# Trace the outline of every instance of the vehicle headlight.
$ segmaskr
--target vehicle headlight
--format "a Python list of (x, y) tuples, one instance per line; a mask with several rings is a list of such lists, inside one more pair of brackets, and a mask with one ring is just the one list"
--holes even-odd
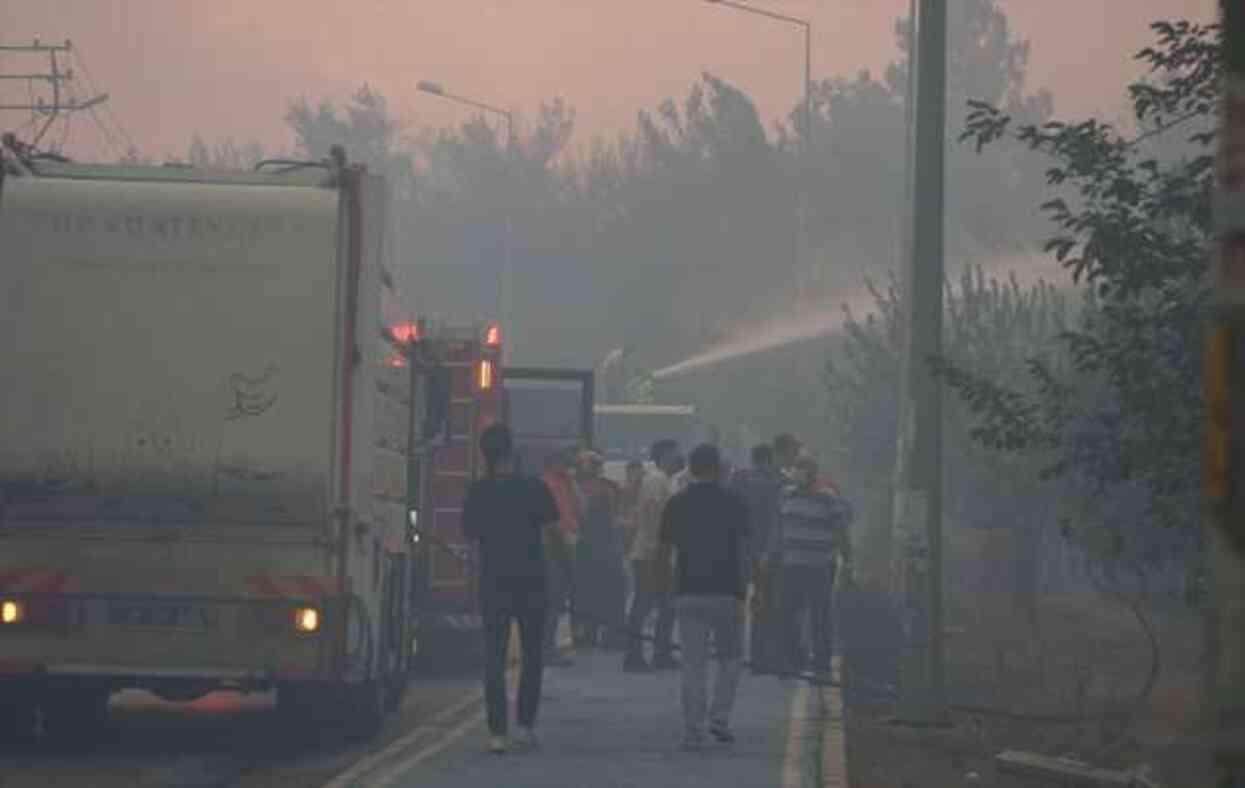
[(22, 623), (26, 616), (25, 606), (22, 602), (15, 600), (4, 600), (0, 602), (0, 624), (10, 625)]
[(301, 633), (314, 633), (319, 630), (321, 623), (321, 614), (318, 608), (314, 607), (300, 607), (295, 610), (294, 619), (294, 626), (296, 630)]

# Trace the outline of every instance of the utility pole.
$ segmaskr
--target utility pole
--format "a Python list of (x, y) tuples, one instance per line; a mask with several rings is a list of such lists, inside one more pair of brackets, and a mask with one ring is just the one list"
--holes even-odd
[(1222, 32), (1223, 91), (1216, 202), (1216, 229), (1220, 241), (1216, 260), (1211, 334), (1206, 360), (1206, 397), (1209, 419), (1204, 467), (1208, 526), (1206, 530), (1212, 596), (1209, 634), (1213, 649), (1209, 683), (1214, 705), (1214, 755), (1220, 788), (1245, 788), (1245, 6), (1238, 0), (1221, 0)]
[(941, 383), (934, 377), (929, 361), (941, 353), (944, 226), (944, 182), (947, 0), (920, 0), (918, 17), (913, 206), (910, 213), (912, 224), (904, 299), (906, 314), (893, 514), (894, 555), (893, 586), (900, 612), (905, 641), (901, 660), (899, 723), (939, 726), (947, 721), (944, 679), (942, 581)]
[(87, 110), (108, 100), (108, 94), (102, 94), (84, 101), (68, 100), (64, 98), (65, 86), (74, 79), (73, 69), (63, 69), (58, 56), (70, 54), (73, 49), (72, 41), (67, 40), (62, 44), (43, 44), (37, 39), (30, 45), (0, 45), (0, 52), (20, 54), (46, 55), (48, 59), (48, 72), (5, 74), (0, 72), (0, 81), (46, 82), (51, 89), (51, 101), (33, 100), (24, 104), (0, 104), (0, 111), (28, 111), (48, 118), (29, 144), (36, 147), (58, 117), (65, 113)]

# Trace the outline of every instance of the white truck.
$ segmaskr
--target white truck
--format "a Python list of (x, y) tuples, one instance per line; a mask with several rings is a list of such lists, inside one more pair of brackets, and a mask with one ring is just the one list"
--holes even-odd
[(9, 723), (28, 723), (37, 707), (50, 727), (96, 720), (113, 690), (142, 687), (170, 699), (190, 699), (220, 688), (278, 689), (278, 704), (302, 716), (330, 714), (366, 731), (395, 706), (405, 685), (413, 648), (410, 627), (413, 469), (424, 406), (414, 332), (402, 319), (385, 265), (386, 188), (383, 179), (346, 163), (340, 151), (323, 163), (268, 162), (253, 172), (209, 172), (180, 167), (82, 165), (35, 156), (8, 138), (0, 162), (0, 513), (0, 702)]

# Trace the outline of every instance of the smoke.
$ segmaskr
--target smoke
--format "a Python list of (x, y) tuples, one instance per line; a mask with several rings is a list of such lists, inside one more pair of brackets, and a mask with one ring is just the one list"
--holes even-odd
[[(651, 377), (658, 379), (673, 377), (761, 352), (835, 334), (842, 329), (849, 312), (858, 315), (870, 312), (875, 305), (872, 294), (862, 286), (844, 297), (812, 306), (795, 314), (787, 314), (756, 324), (739, 328), (728, 339), (686, 359), (653, 372)], [(1028, 288), (1042, 281), (1059, 282), (1060, 270), (1051, 258), (1035, 253), (988, 257), (981, 265), (986, 276), (1002, 279), (1013, 276), (1022, 288)]]

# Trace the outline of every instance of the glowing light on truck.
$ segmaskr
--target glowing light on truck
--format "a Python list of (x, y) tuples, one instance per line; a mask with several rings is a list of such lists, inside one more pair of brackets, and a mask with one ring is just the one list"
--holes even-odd
[(494, 366), (493, 361), (487, 359), (478, 362), (477, 384), (480, 391), (487, 391), (492, 389), (494, 382)]
[(0, 605), (0, 623), (5, 624), (19, 624), (25, 618), (23, 606), (21, 602), (13, 600), (5, 600)]

